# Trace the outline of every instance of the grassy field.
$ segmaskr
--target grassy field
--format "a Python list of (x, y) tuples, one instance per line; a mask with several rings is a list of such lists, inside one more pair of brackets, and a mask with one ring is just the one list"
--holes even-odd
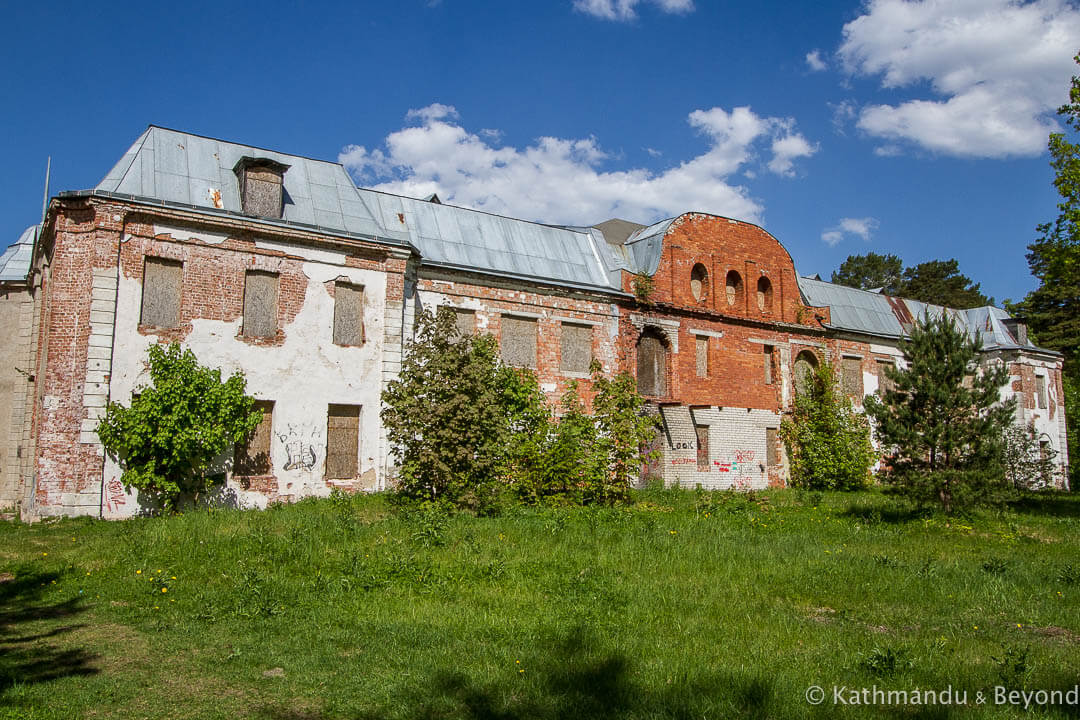
[[(289, 718), (766, 717), (1079, 717), (1079, 707), (996, 705), (993, 686), (1065, 691), (1080, 681), (1080, 496), (1054, 495), (960, 519), (916, 513), (879, 494), (815, 494), (781, 491), (755, 496), (657, 491), (640, 494), (632, 509), (515, 509), (490, 518), (401, 514), (382, 497), (341, 497), (254, 512), (226, 511), (112, 523), (84, 519), (27, 525), (0, 522), (0, 718)], [(832, 687), (968, 692), (967, 706), (836, 705)], [(820, 706), (805, 700), (811, 684), (827, 692)]]

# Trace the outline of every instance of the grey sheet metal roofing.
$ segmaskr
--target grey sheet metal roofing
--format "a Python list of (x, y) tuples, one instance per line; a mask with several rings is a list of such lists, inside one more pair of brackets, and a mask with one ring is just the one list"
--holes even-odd
[(1027, 342), (1019, 344), (1003, 322), (1012, 318), (1005, 310), (991, 306), (986, 306), (964, 310), (958, 310), (839, 285), (807, 277), (798, 277), (798, 283), (806, 301), (812, 306), (826, 306), (830, 308), (831, 321), (828, 327), (857, 333), (897, 339), (908, 332), (913, 322), (925, 314), (937, 318), (946, 313), (971, 336), (982, 340), (984, 350), (1008, 349), (1024, 349), (1056, 354)]
[(0, 254), (0, 282), (24, 282), (29, 272), (37, 225), (32, 225), (24, 230), (17, 241)]
[[(151, 199), (218, 212), (242, 212), (234, 166), (243, 157), (265, 158), (290, 166), (284, 174), (285, 203), (283, 221), (411, 244), (420, 252), (423, 264), (435, 264), (503, 275), (534, 278), (574, 286), (620, 291), (620, 283), (601, 232), (595, 229), (555, 227), (356, 187), (342, 164), (309, 159), (152, 126), (145, 131), (94, 190), (125, 196)], [(214, 203), (218, 192), (220, 207)]]

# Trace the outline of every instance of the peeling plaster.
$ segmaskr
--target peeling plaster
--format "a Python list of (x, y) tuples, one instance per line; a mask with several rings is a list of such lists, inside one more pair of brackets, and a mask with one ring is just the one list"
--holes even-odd
[[(333, 487), (323, 480), (328, 404), (350, 404), (362, 406), (358, 471), (368, 485), (383, 486), (382, 467), (378, 459), (385, 306), (386, 276), (383, 272), (308, 261), (301, 268), (309, 280), (303, 305), (293, 321), (284, 326), (285, 342), (278, 346), (253, 346), (237, 338), (242, 322), (195, 319), (183, 345), (193, 351), (203, 365), (222, 368), (223, 376), (241, 368), (246, 375), (248, 395), (274, 402), (271, 455), (279, 495), (298, 498), (310, 495), (328, 495)], [(116, 347), (128, 350), (114, 358), (111, 382), (111, 399), (127, 403), (136, 387), (149, 382), (145, 349), (159, 338), (138, 333), (138, 324), (141, 299), (141, 279), (122, 277), (119, 283), (116, 322)], [(364, 288), (364, 323), (368, 329), (367, 342), (361, 347), (343, 347), (332, 343), (334, 303), (324, 283), (342, 277)], [(226, 491), (243, 507), (265, 507), (268, 498), (261, 491), (247, 490), (230, 479)], [(135, 514), (140, 508), (135, 492), (126, 495), (127, 502), (106, 516), (119, 517)], [(104, 483), (119, 479), (120, 467), (110, 459), (106, 461)]]

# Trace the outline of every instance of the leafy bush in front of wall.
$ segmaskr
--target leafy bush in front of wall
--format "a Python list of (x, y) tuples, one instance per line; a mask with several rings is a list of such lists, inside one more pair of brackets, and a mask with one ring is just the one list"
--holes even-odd
[(107, 403), (105, 416), (98, 425), (97, 433), (106, 451), (124, 467), (121, 480), (127, 489), (134, 487), (151, 498), (158, 498), (166, 510), (174, 510), (181, 495), (192, 495), (195, 500), (213, 484), (213, 478), (207, 472), (214, 460), (231, 445), (244, 441), (260, 423), (263, 413), (255, 408), (255, 400), (245, 394), (246, 379), (240, 370), (222, 382), (220, 369), (201, 366), (192, 352), (174, 343), (166, 347), (154, 343), (148, 350), (151, 385), (137, 388), (129, 407), (116, 402)]
[(842, 392), (833, 367), (827, 361), (816, 368), (797, 391), (792, 415), (781, 423), (780, 435), (785, 444), (790, 461), (792, 482), (794, 486), (818, 490), (830, 489), (855, 490), (866, 486), (870, 478), (870, 470), (876, 460), (876, 454), (871, 443), (869, 424), (865, 417), (855, 411), (850, 401)]
[(436, 315), (426, 312), (419, 314), (415, 339), (408, 344), (400, 375), (384, 392), (382, 418), (400, 468), (396, 487), (400, 496), (423, 501), (443, 501), (480, 510), (493, 505), (509, 490), (524, 502), (569, 504), (612, 503), (623, 500), (647, 455), (646, 449), (656, 431), (658, 419), (644, 412), (644, 399), (637, 393), (634, 379), (625, 372), (613, 378), (603, 377), (599, 363), (593, 362), (593, 414), (588, 413), (575, 382), (564, 395), (557, 414), (551, 411), (533, 372), (500, 363), (497, 341), (489, 335), (460, 336), (450, 308), (439, 308)]

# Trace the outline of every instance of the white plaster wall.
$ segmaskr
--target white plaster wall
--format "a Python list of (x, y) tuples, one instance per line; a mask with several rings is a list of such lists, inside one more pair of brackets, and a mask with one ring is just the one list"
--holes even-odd
[[(1013, 391), (1013, 383), (1021, 380), (1021, 375), (1010, 375), (1007, 385), (1002, 388), (1000, 393), (1002, 400), (1017, 396), (1017, 404), (1015, 415), (1015, 422), (1026, 427), (1032, 427), (1039, 439), (1048, 440), (1052, 449), (1058, 453), (1054, 462), (1061, 467), (1060, 482), (1067, 482), (1068, 453), (1064, 409), (1064, 399), (1059, 395), (1057, 385), (1054, 379), (1059, 368), (1056, 362), (1025, 355), (1013, 361), (1033, 368), (1035, 376), (1042, 375), (1046, 377), (1047, 391), (1047, 408), (1025, 408), (1023, 392)], [(1055, 408), (1052, 419), (1050, 408)], [(997, 357), (992, 361), (1000, 361)]]
[[(310, 495), (328, 495), (332, 489), (324, 480), (328, 403), (361, 405), (359, 464), (360, 476), (373, 479), (372, 488), (382, 488), (384, 481), (379, 438), (381, 424), (379, 419), (385, 313), (386, 276), (383, 272), (345, 267), (343, 255), (274, 243), (275, 247), (304, 258), (318, 252), (318, 259), (303, 263), (303, 272), (309, 279), (304, 304), (294, 320), (283, 328), (286, 340), (279, 346), (254, 346), (237, 338), (243, 318), (230, 322), (194, 319), (192, 331), (182, 344), (193, 351), (202, 364), (222, 368), (223, 377), (240, 368), (246, 374), (248, 395), (273, 402), (271, 457), (280, 495), (298, 498)], [(137, 332), (141, 300), (141, 280), (120, 276), (116, 322), (116, 349), (113, 360), (110, 397), (115, 401), (128, 402), (135, 388), (150, 381), (145, 366), (147, 347), (157, 339)], [(334, 303), (325, 284), (340, 277), (364, 287), (365, 344), (360, 347), (341, 347), (332, 342)], [(112, 460), (106, 462), (103, 514), (108, 517), (128, 516), (139, 512), (138, 497), (117, 487), (121, 469)], [(241, 505), (263, 507), (268, 502), (264, 493), (245, 490), (230, 478), (228, 486)], [(290, 458), (306, 454), (314, 450), (315, 464), (285, 470)], [(260, 268), (265, 267), (267, 258), (260, 258)]]
[[(766, 429), (780, 427), (780, 415), (766, 410), (739, 408), (693, 408), (693, 416), (688, 406), (666, 406), (662, 408), (667, 431), (664, 441), (663, 461), (665, 485), (692, 488), (699, 486), (706, 489), (764, 489), (768, 487)], [(695, 420), (709, 428), (709, 454), (710, 466), (708, 471), (698, 470)]]

